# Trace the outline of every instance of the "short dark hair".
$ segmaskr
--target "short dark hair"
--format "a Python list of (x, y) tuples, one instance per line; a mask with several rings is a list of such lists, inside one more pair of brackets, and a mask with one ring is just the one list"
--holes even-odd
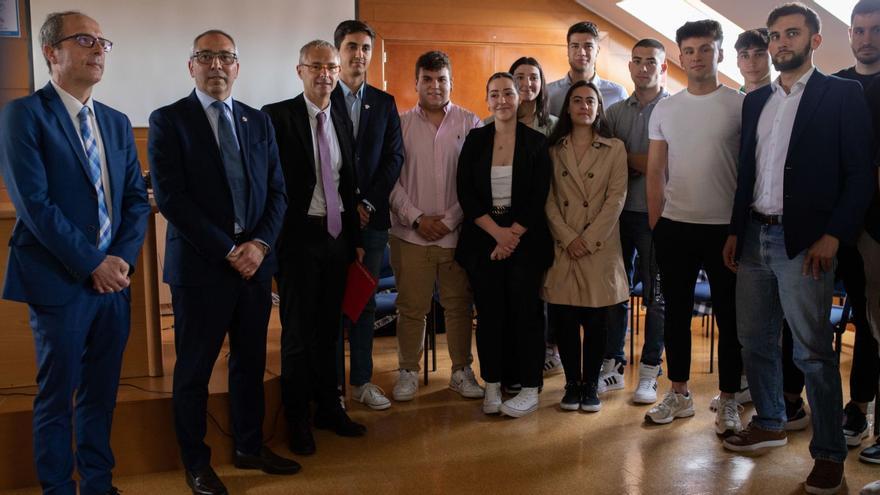
[(593, 125), (594, 132), (601, 137), (612, 138), (613, 136), (609, 123), (606, 119), (603, 100), (601, 93), (596, 85), (592, 82), (580, 80), (572, 85), (566, 93), (560, 113), (559, 120), (547, 140), (547, 144), (551, 146), (558, 144), (566, 136), (572, 132), (573, 124), (569, 110), (569, 106), (572, 93), (579, 88), (584, 87), (589, 87), (596, 93), (599, 106), (597, 110), (597, 115)]
[(701, 37), (709, 37), (720, 44), (723, 42), (723, 33), (721, 24), (717, 20), (705, 19), (706, 20), (692, 21), (687, 22), (676, 30), (676, 43), (680, 48), (682, 41), (690, 38)]
[(415, 67), (415, 76), (418, 81), (420, 70), (438, 71), (444, 68), (448, 69), (451, 75), (452, 70), (451, 63), (447, 54), (441, 51), (434, 50), (423, 54), (417, 59)]
[(573, 24), (569, 29), (567, 33), (566, 40), (567, 44), (569, 42), (572, 35), (576, 33), (584, 33), (589, 34), (598, 39), (599, 37), (599, 31), (598, 27), (595, 23), (588, 21), (584, 21)]
[(195, 52), (198, 41), (202, 38), (206, 36), (213, 35), (219, 35), (227, 38), (233, 45), (237, 52), (236, 44), (232, 36), (226, 32), (222, 30), (218, 29), (211, 29), (197, 35), (193, 40), (192, 52)]
[[(57, 12), (49, 13), (41, 27), (39, 34), (39, 38), (41, 47), (46, 46), (53, 46), (57, 44), (62, 37), (64, 17), (72, 15), (85, 15), (80, 12), (71, 10), (71, 11)], [(47, 66), (51, 73), (51, 62), (44, 56)]]
[(811, 34), (816, 34), (820, 32), (821, 28), (821, 22), (819, 16), (814, 10), (799, 2), (790, 2), (781, 5), (772, 10), (769, 15), (766, 24), (769, 29), (780, 17), (792, 15), (800, 15), (804, 16), (807, 25), (811, 31)]
[(547, 125), (549, 121), (549, 98), (546, 94), (545, 90), (546, 86), (546, 81), (543, 69), (537, 60), (532, 57), (521, 57), (511, 64), (509, 71), (510, 74), (514, 74), (517, 68), (522, 65), (531, 65), (538, 69), (541, 85), (541, 89), (536, 99), (536, 116), (538, 121), (538, 125), (543, 127)]
[(634, 49), (640, 47), (657, 49), (664, 53), (665, 53), (665, 46), (659, 41), (655, 39), (651, 38), (643, 38), (638, 41), (633, 47)]
[(734, 47), (736, 51), (755, 48), (762, 49), (767, 49), (769, 45), (769, 39), (768, 30), (762, 27), (745, 31), (739, 35), (735, 43)]
[(856, 15), (863, 15), (878, 12), (880, 12), (880, 0), (860, 0), (853, 8), (851, 16), (851, 21), (850, 23), (851, 25)]
[(334, 43), (337, 50), (341, 48), (341, 43), (347, 35), (355, 33), (365, 33), (370, 37), (371, 41), (375, 39), (376, 33), (370, 26), (363, 22), (358, 20), (347, 20), (341, 22), (336, 28), (334, 32)]

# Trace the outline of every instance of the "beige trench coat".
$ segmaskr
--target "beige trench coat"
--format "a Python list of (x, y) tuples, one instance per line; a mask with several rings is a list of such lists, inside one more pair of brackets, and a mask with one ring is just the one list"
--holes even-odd
[[(555, 250), (554, 262), (547, 272), (542, 289), (542, 298), (549, 303), (585, 307), (605, 307), (625, 301), (629, 296), (629, 287), (622, 258), (619, 228), (619, 218), (623, 209), (627, 188), (627, 157), (623, 142), (617, 139), (596, 136), (592, 145), (578, 164), (568, 136), (550, 149), (553, 168), (550, 191), (546, 204), (546, 212)], [(576, 260), (567, 255), (566, 247), (578, 236), (582, 237), (588, 246), (588, 254)]]

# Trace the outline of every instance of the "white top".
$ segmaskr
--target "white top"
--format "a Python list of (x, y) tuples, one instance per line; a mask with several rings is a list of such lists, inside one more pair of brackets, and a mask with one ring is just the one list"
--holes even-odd
[(736, 185), (738, 155), (741, 130), (741, 109), (744, 95), (726, 86), (722, 86), (708, 95), (694, 95), (685, 90), (658, 102), (651, 116), (649, 126), (649, 139), (663, 141), (668, 144), (668, 178), (665, 189), (665, 205), (662, 216), (671, 220), (690, 223), (720, 225), (729, 224)]
[(513, 174), (513, 166), (490, 166), (491, 174), (492, 205), (496, 207), (503, 207), (511, 205), (511, 194)]
[(100, 159), (101, 178), (105, 196), (105, 202), (111, 222), (113, 218), (110, 183), (110, 179), (107, 167), (107, 160), (99, 126), (95, 114), (93, 100), (91, 95), (84, 104), (56, 84), (54, 80), (50, 81), (60, 98), (72, 121), (75, 131), (78, 136), (88, 159), (87, 153), (82, 135), (78, 116), (83, 106), (89, 107), (89, 121), (93, 136), (96, 142)]
[[(330, 104), (323, 110), (319, 108), (304, 95), (304, 99), (306, 103), (313, 144), (315, 171), (317, 181), (308, 211), (308, 215), (319, 216), (326, 216), (326, 204), (318, 145), (317, 126), (317, 114), (322, 113), (326, 114), (325, 123), (326, 131), (329, 137), (331, 165), (333, 180), (335, 184), (334, 190), (338, 193), (341, 167), (341, 152), (334, 124), (333, 124)], [(338, 200), (340, 211), (344, 211), (341, 196)]]
[(784, 170), (791, 134), (799, 104), (807, 82), (816, 69), (812, 68), (793, 85), (789, 94), (781, 87), (778, 78), (771, 83), (772, 94), (765, 104), (760, 115), (757, 131), (756, 162), (756, 178), (752, 205), (755, 210), (766, 215), (783, 215), (783, 192)]

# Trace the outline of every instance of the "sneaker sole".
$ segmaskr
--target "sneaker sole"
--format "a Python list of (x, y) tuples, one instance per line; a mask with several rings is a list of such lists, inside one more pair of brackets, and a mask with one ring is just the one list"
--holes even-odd
[(515, 418), (519, 418), (530, 414), (538, 410), (538, 406), (537, 404), (530, 408), (526, 410), (513, 409), (502, 404), (500, 408), (501, 415), (506, 415)]
[(575, 411), (579, 410), (580, 406), (580, 404), (579, 403), (571, 404), (566, 404), (560, 403), (560, 408), (565, 411)]
[(484, 406), (483, 408), (482, 406), (482, 412), (487, 415), (495, 415), (500, 413), (501, 411), (501, 406), (499, 403), (499, 405), (488, 408)]
[(859, 460), (863, 462), (874, 464), (880, 464), (880, 458), (874, 458), (866, 456), (863, 456), (861, 453), (859, 456)]
[(400, 394), (394, 393), (393, 392), (392, 397), (395, 401), (401, 402), (405, 402), (410, 401), (414, 399), (416, 395), (416, 393), (410, 394)]
[(484, 398), (484, 391), (480, 391), (479, 396), (475, 393), (468, 393), (460, 389), (460, 387), (450, 384), (448, 388), (453, 391), (457, 393), (463, 397), (469, 399), (480, 399)]
[(633, 399), (633, 403), (638, 404), (652, 404), (656, 402), (657, 398), (656, 393), (653, 397), (647, 396), (639, 396), (634, 394)]
[(368, 404), (363, 401), (362, 401), (355, 399), (358, 402), (364, 405), (373, 410), (385, 410), (391, 407), (391, 405), (390, 401), (386, 403), (380, 404)]
[(868, 438), (869, 434), (866, 426), (866, 428), (856, 436), (849, 436), (845, 435), (847, 447), (855, 447), (860, 445), (863, 439)]
[(692, 408), (689, 410), (681, 411), (670, 417), (659, 420), (653, 418), (646, 414), (644, 419), (648, 422), (656, 424), (667, 424), (671, 423), (674, 419), (681, 418), (685, 418), (694, 416), (695, 412)]
[(586, 405), (588, 406), (581, 405), (580, 409), (586, 412), (599, 412), (601, 409), (601, 404), (597, 405)]
[(787, 421), (784, 427), (785, 431), (798, 431), (806, 429), (810, 422), (810, 416), (808, 415), (796, 420), (791, 421)]
[(783, 446), (787, 444), (787, 438), (779, 440), (770, 440), (748, 445), (739, 445), (731, 444), (726, 441), (723, 442), (723, 447), (728, 450), (736, 452), (752, 452), (764, 449)]
[(804, 488), (807, 493), (813, 495), (830, 495), (837, 494), (844, 485), (844, 480), (842, 479), (840, 484), (835, 487), (829, 488), (814, 487), (806, 484), (806, 481), (804, 484)]

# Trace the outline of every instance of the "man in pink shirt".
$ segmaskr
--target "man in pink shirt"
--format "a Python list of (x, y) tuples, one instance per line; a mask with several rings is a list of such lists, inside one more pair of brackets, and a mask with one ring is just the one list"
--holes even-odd
[(418, 391), (418, 373), (425, 327), (425, 315), (429, 312), (435, 283), (439, 285), (441, 304), (444, 308), (448, 348), (452, 362), (452, 376), (448, 387), (467, 398), (483, 398), (484, 391), (477, 382), (471, 368), (472, 296), (465, 271), (453, 260), (463, 214), (456, 193), (456, 176), (459, 153), (468, 132), (482, 123), (474, 113), (451, 103), (449, 98), (452, 85), (451, 67), (447, 54), (432, 50), (420, 56), (416, 63), (416, 87), (420, 100), (415, 107), (401, 115), (401, 125), (406, 158), (399, 180), (392, 191), (390, 201), (392, 224), (390, 233), (391, 259), (398, 290), (397, 306), (399, 313), (397, 329), (400, 376), (391, 396), (398, 401), (412, 400)]

